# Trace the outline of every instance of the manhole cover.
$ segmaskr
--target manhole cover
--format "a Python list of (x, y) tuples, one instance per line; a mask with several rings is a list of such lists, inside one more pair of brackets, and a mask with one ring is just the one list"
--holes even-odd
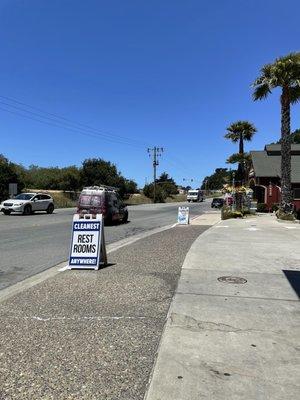
[(229, 276), (218, 277), (218, 281), (226, 283), (239, 284), (243, 284), (247, 282), (247, 280), (243, 278), (239, 277)]

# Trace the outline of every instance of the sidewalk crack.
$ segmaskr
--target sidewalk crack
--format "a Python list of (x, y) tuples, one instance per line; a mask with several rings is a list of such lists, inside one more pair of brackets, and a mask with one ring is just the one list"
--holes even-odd
[(242, 329), (226, 324), (208, 321), (199, 321), (192, 317), (182, 314), (172, 313), (170, 317), (171, 325), (177, 327), (195, 332), (203, 330), (204, 331), (210, 331), (233, 332), (244, 332), (248, 331), (261, 332), (261, 330), (257, 330), (247, 329), (246, 330)]

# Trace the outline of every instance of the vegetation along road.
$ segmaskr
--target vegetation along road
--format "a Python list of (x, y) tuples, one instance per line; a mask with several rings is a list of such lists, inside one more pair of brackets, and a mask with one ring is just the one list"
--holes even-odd
[[(57, 209), (51, 216), (43, 213), (26, 216), (16, 214), (8, 216), (0, 215), (0, 251), (1, 255), (0, 264), (0, 290), (66, 260), (68, 256), (71, 233), (71, 222), (75, 209)], [(172, 224), (177, 221), (177, 209), (179, 205), (189, 205), (191, 218), (201, 214), (210, 208), (210, 199), (202, 203), (190, 203), (148, 204), (129, 207), (129, 223), (105, 227), (105, 236), (107, 244), (156, 228)]]

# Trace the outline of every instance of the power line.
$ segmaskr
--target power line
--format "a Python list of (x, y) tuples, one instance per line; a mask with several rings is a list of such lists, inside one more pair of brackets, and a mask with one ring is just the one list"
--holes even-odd
[[(123, 136), (114, 134), (108, 131), (93, 127), (83, 123), (75, 121), (58, 114), (49, 112), (14, 98), (6, 96), (0, 95), (0, 98), (15, 103), (11, 104), (4, 101), (0, 101), (0, 104), (15, 110), (0, 107), (0, 110), (4, 111), (8, 113), (32, 120), (44, 124), (79, 134), (97, 139), (101, 139), (113, 143), (139, 148), (149, 146), (149, 144), (141, 140), (130, 138)], [(184, 162), (177, 157), (170, 154), (169, 157), (174, 160), (169, 160), (176, 168), (184, 172), (185, 176), (187, 174), (191, 175), (191, 172)], [(22, 108), (14, 104), (17, 104), (23, 106)]]
[[(0, 98), (28, 107), (34, 110), (38, 111), (38, 113), (29, 110), (21, 107), (17, 107), (16, 105), (0, 101), (0, 103), (6, 106), (11, 107), (18, 110), (44, 119), (49, 120), (58, 124), (63, 128), (67, 125), (69, 127), (74, 128), (81, 131), (88, 131), (103, 138), (108, 139), (114, 139), (126, 144), (130, 143), (140, 147), (144, 147), (149, 144), (140, 140), (136, 139), (128, 138), (124, 136), (116, 135), (100, 129), (92, 127), (88, 125), (66, 118), (63, 116), (45, 111), (41, 109), (15, 99), (8, 97), (0, 95)], [(1, 109), (4, 111), (9, 111), (7, 110)], [(67, 122), (61, 122), (65, 120)], [(43, 122), (42, 120), (38, 122)]]
[[(0, 107), (0, 110), (16, 115), (35, 121), (51, 126), (59, 128), (63, 128), (63, 129), (83, 135), (91, 137), (98, 139), (104, 139), (97, 135), (96, 135), (92, 133), (81, 130), (76, 129), (67, 127), (67, 126), (58, 125), (57, 123), (53, 123), (35, 118), (32, 117), (28, 115), (19, 113), (20, 112), (10, 110)], [(132, 146), (132, 147), (136, 147), (140, 148), (141, 146), (134, 145), (133, 143), (123, 142), (116, 139), (110, 138), (105, 138), (105, 140), (115, 143)]]

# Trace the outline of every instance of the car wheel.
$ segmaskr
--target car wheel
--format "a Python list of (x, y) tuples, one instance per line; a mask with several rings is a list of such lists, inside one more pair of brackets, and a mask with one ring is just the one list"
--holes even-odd
[(113, 224), (113, 221), (112, 216), (113, 215), (109, 214), (104, 218), (104, 225), (109, 226)]
[(2, 212), (6, 215), (10, 215), (11, 213), (11, 211), (9, 210), (5, 210)]
[(25, 206), (23, 212), (24, 215), (28, 215), (32, 214), (32, 209), (30, 205), (28, 204), (26, 205)]
[(123, 223), (127, 223), (128, 219), (128, 210), (124, 215), (122, 221)]
[(54, 205), (52, 204), (50, 204), (47, 209), (47, 211), (46, 209), (47, 214), (52, 214), (54, 210)]

